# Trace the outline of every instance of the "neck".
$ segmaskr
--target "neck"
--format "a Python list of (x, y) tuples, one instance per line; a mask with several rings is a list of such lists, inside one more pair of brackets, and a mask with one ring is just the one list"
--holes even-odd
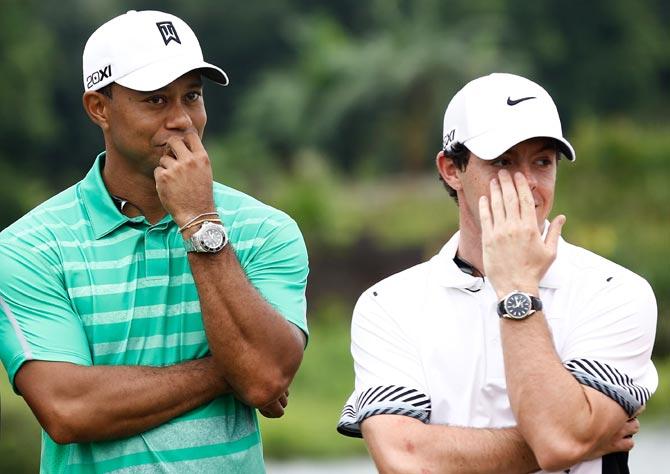
[(481, 276), (485, 275), (484, 271), (482, 249), (481, 228), (477, 222), (460, 212), (460, 218), (459, 229), (460, 231), (457, 255), (475, 268)]
[(156, 191), (156, 185), (153, 176), (149, 177), (128, 165), (127, 160), (112, 156), (108, 153), (105, 158), (105, 163), (102, 172), (103, 181), (111, 194), (129, 202), (121, 212), (130, 217), (142, 215), (152, 224), (161, 220), (166, 213)]

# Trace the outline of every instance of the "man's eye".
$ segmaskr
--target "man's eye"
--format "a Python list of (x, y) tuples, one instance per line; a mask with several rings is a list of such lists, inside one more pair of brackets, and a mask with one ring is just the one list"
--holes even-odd
[(151, 96), (145, 100), (147, 101), (145, 102), (156, 105), (164, 103), (164, 98), (160, 96)]
[(194, 91), (192, 92), (191, 92), (186, 95), (186, 99), (190, 102), (192, 102), (198, 100), (201, 96), (202, 94), (199, 92)]
[(511, 163), (512, 162), (508, 159), (507, 159), (501, 158), (503, 159), (497, 159), (492, 162), (493, 167), (494, 166), (501, 167), (505, 167), (510, 165)]

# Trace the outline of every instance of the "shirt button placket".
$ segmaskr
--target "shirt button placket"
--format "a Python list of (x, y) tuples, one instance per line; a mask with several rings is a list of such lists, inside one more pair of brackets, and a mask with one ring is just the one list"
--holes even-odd
[(147, 278), (167, 278), (169, 275), (169, 248), (165, 241), (166, 235), (164, 226), (150, 226), (145, 233), (145, 273)]

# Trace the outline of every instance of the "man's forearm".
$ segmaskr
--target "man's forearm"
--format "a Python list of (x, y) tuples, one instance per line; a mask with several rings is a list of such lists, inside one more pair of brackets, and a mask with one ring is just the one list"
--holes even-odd
[[(260, 408), (278, 399), (284, 394), (301, 362), (304, 346), (304, 335), (268, 304), (250, 282), (240, 265), (231, 243), (216, 253), (189, 252), (188, 259), (199, 297), (202, 316), (210, 350), (222, 377), (227, 380), (236, 396), (249, 405)], [(192, 130), (184, 134), (167, 137), (167, 153), (159, 159), (159, 165), (154, 171), (157, 192), (162, 205), (182, 230), (182, 238), (189, 239), (198, 229), (199, 217), (208, 216), (214, 218), (216, 214), (212, 189), (213, 178), (210, 160), (198, 134)]]
[(502, 321), (501, 330), (507, 385), (511, 406), (523, 435), (537, 453), (541, 464), (548, 469), (558, 469), (588, 458), (626, 422), (627, 415), (614, 401), (581, 385), (563, 366), (555, 352), (549, 329), (544, 314), (540, 312), (523, 321)]
[(258, 291), (252, 286), (238, 262), (234, 250), (227, 246), (217, 254), (189, 254), (189, 261), (198, 291), (203, 319), (210, 349), (218, 367), (236, 395), (251, 406), (260, 407), (277, 398), (287, 389), (302, 359), (304, 340), (300, 330), (287, 321), (265, 301)]
[(533, 453), (516, 428), (496, 429), (470, 428), (441, 425), (426, 425), (421, 422), (407, 417), (390, 415), (378, 415), (365, 420), (362, 427), (364, 438), (379, 470), (383, 473), (413, 473), (417, 472), (436, 473), (482, 474), (487, 473), (506, 474), (530, 473), (539, 469)]
[(21, 368), (16, 377), (17, 386), (42, 425), (54, 440), (59, 443), (87, 442), (123, 438), (149, 430), (210, 401), (230, 390), (224, 379), (220, 377), (211, 357), (165, 367), (127, 366), (97, 366), (85, 367), (68, 363), (35, 361), (28, 362)]
[[(535, 453), (540, 464), (545, 470), (558, 470), (588, 458), (610, 439), (626, 422), (627, 415), (616, 402), (601, 393), (582, 387), (563, 366), (555, 350), (549, 327), (542, 311), (520, 320), (501, 318), (501, 335), (507, 388), (511, 406), (521, 433)], [(482, 258), (485, 273), (500, 299), (513, 292), (519, 291), (539, 296), (539, 283), (556, 258), (561, 229), (565, 221), (565, 216), (556, 216), (542, 237), (542, 220), (536, 212), (536, 195), (524, 173), (501, 169), (489, 184), (490, 197), (480, 196), (479, 209), (481, 226)]]

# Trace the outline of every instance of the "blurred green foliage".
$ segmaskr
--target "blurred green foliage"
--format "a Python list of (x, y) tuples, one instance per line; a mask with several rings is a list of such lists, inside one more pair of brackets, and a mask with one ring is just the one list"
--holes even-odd
[(284, 418), (276, 419), (260, 418), (263, 440), (266, 456), (274, 458), (288, 458), (297, 456), (312, 457), (334, 457), (346, 455), (362, 454), (366, 452), (363, 443), (357, 440), (339, 435), (335, 430), (344, 403), (353, 387), (353, 362), (348, 346), (349, 334), (348, 318), (341, 318), (351, 310), (338, 301), (330, 301), (320, 313), (318, 322), (314, 323), (310, 329), (310, 340), (303, 364), (290, 389), (289, 402)]
[[(85, 41), (99, 24), (129, 9), (160, 9), (180, 15), (195, 29), (207, 59), (223, 67), (232, 79), (229, 88), (205, 87), (209, 118), (205, 140), (217, 179), (285, 210), (299, 222), (307, 241), (312, 265), (309, 295), (312, 336), (305, 360), (292, 389), (290, 409), (284, 419), (264, 421), (265, 447), (269, 456), (328, 455), (362, 452), (362, 444), (337, 436), (333, 430), (353, 378), (348, 346), (348, 323), (355, 296), (365, 285), (344, 291), (344, 282), (374, 281), (408, 264), (396, 256), (409, 249), (416, 250), (416, 262), (435, 253), (457, 227), (457, 210), (436, 178), (433, 161), (441, 145), (442, 112), (453, 93), (469, 79), (497, 70), (523, 74), (543, 84), (557, 101), (566, 134), (577, 150), (577, 162), (560, 164), (555, 212), (568, 215), (564, 236), (648, 278), (658, 298), (659, 324), (654, 356), (661, 370), (661, 385), (644, 416), (646, 420), (667, 420), (670, 413), (670, 251), (670, 120), (670, 47), (670, 3), (659, 0), (595, 0), (588, 2), (505, 0), (388, 0), (321, 2), (306, 0), (247, 1), (219, 0), (60, 0), (3, 0), (0, 18), (0, 104), (0, 230), (47, 197), (82, 178), (103, 145), (100, 132), (81, 111), (81, 55)], [(39, 447), (36, 425), (22, 400), (11, 395), (3, 376), (0, 434), (0, 472), (35, 472)], [(324, 256), (361, 255), (371, 248), (384, 252), (385, 265), (361, 265), (350, 259), (338, 282), (321, 277), (333, 272)]]
[(40, 427), (35, 418), (23, 399), (15, 394), (10, 385), (4, 368), (0, 366), (0, 472), (15, 474), (32, 474), (39, 471), (40, 449)]

